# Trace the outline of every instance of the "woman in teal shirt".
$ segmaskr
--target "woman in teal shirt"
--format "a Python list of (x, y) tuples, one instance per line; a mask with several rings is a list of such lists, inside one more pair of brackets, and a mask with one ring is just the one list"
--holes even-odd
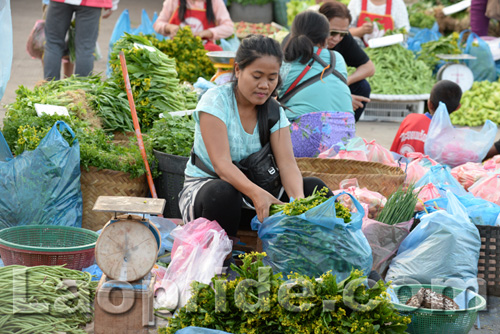
[(347, 82), (347, 71), (344, 59), (338, 52), (327, 50), (326, 43), (330, 32), (328, 19), (322, 14), (312, 11), (305, 11), (296, 16), (293, 22), (290, 36), (284, 46), (285, 65), (282, 70), (282, 74), (284, 81), (283, 87), (279, 90), (279, 100), (287, 107), (286, 114), (291, 123), (291, 135), (295, 157), (314, 157), (340, 142), (347, 142), (355, 133), (355, 125), (351, 94)]
[[(236, 53), (234, 71), (235, 82), (209, 89), (202, 97), (193, 115), (196, 120), (194, 146), (195, 160), (201, 160), (207, 173), (191, 157), (186, 166), (184, 187), (179, 196), (179, 204), (185, 223), (200, 217), (217, 221), (229, 236), (235, 237), (241, 221), (256, 216), (261, 221), (269, 215), (269, 206), (274, 203), (288, 202), (289, 198), (302, 198), (311, 194), (316, 186), (320, 190), (325, 184), (317, 178), (302, 178), (294, 157), (290, 138), (289, 123), (283, 108), (279, 107), (280, 118), (270, 129), (269, 141), (280, 175), (283, 192), (276, 197), (251, 181), (232, 161), (239, 161), (260, 150), (262, 146), (260, 138), (259, 127), (268, 123), (268, 108), (280, 81), (280, 69), (283, 57), (282, 51), (278, 43), (272, 39), (261, 36), (252, 36), (244, 39)], [(244, 194), (253, 202), (254, 209), (248, 210), (243, 201)]]

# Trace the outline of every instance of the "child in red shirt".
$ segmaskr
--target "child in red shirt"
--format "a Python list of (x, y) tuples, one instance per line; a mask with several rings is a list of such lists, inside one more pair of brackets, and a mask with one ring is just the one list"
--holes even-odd
[(414, 113), (407, 116), (402, 122), (395, 137), (390, 150), (399, 154), (404, 155), (411, 152), (420, 152), (424, 154), (424, 144), (426, 139), (432, 116), (439, 105), (440, 100), (446, 105), (447, 109), (450, 114), (460, 107), (460, 101), (462, 94), (461, 88), (454, 82), (447, 80), (441, 80), (434, 85), (431, 91), (430, 97), (427, 102), (428, 112), (424, 114), (418, 114)]

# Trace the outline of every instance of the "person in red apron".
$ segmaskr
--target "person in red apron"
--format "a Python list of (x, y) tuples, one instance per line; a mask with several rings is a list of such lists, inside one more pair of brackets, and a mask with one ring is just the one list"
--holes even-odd
[(177, 32), (179, 28), (189, 24), (194, 35), (200, 37), (204, 40), (205, 48), (210, 51), (220, 51), (223, 49), (215, 44), (214, 40), (228, 37), (232, 35), (234, 26), (223, 0), (164, 0), (163, 9), (154, 24), (155, 31), (163, 35), (173, 37)]
[(353, 25), (349, 30), (353, 36), (361, 38), (366, 43), (368, 39), (375, 37), (379, 37), (383, 36), (383, 31), (399, 29), (404, 27), (408, 32), (410, 28), (407, 9), (403, 0), (353, 0), (349, 3), (348, 7), (353, 19), (352, 21)]

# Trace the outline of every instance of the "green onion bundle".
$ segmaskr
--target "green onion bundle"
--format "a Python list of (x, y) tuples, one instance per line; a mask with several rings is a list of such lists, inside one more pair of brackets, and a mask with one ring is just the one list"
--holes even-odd
[(405, 191), (402, 186), (398, 188), (398, 190), (390, 196), (387, 202), (377, 218), (377, 221), (385, 223), (389, 225), (394, 225), (402, 222), (409, 221), (414, 215), (415, 207), (417, 203), (418, 199), (418, 192), (414, 193), (415, 186), (411, 183)]

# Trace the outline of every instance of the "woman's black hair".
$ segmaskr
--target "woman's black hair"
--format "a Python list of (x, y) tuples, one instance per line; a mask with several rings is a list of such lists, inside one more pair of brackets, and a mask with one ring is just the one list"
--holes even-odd
[(318, 12), (326, 16), (328, 20), (332, 20), (334, 18), (339, 18), (348, 19), (349, 23), (351, 23), (352, 19), (352, 17), (349, 10), (346, 5), (340, 2), (336, 1), (327, 1), (329, 2), (324, 2), (320, 7)]
[(285, 61), (292, 61), (300, 59), (300, 63), (305, 64), (311, 59), (313, 52), (313, 46), (320, 44), (324, 44), (328, 37), (330, 28), (328, 20), (324, 15), (311, 10), (307, 10), (298, 14), (293, 21), (290, 36), (284, 47), (284, 57)]
[[(271, 56), (276, 57), (280, 65), (280, 67), (283, 60), (283, 53), (279, 43), (274, 39), (260, 35), (249, 35), (241, 41), (241, 43), (236, 53), (234, 62), (237, 64), (240, 70), (244, 70), (247, 66), (251, 65), (254, 61), (265, 56)], [(278, 73), (278, 83), (275, 89), (271, 94), (271, 96), (264, 104), (256, 106), (258, 113), (259, 132), (261, 136), (261, 143), (269, 141), (268, 111), (269, 109), (269, 100), (277, 95), (277, 91), (282, 83), (281, 77)], [(235, 76), (235, 70), (233, 67), (233, 90), (236, 96), (238, 82)]]
[[(206, 0), (206, 13), (207, 19), (209, 23), (215, 24), (215, 16), (213, 11), (212, 0)], [(178, 12), (179, 18), (182, 23), (185, 19), (185, 15), (187, 10), (187, 0), (180, 0), (179, 3), (180, 1)]]

